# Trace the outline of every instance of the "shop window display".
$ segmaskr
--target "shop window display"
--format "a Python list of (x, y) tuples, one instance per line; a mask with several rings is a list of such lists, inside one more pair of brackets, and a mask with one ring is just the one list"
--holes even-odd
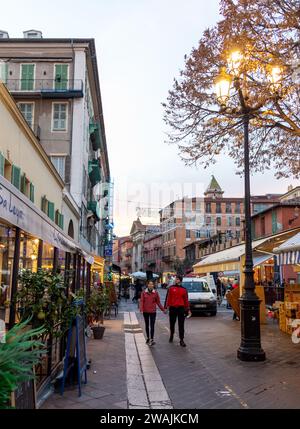
[(53, 268), (54, 249), (54, 247), (53, 246), (46, 243), (43, 243), (43, 247), (42, 264), (42, 268), (48, 270), (52, 270)]
[(20, 240), (20, 258), (19, 267), (21, 271), (23, 269), (30, 270), (36, 273), (37, 269), (38, 250), (39, 240), (31, 236), (22, 233)]
[(12, 269), (14, 252), (15, 233), (14, 229), (7, 227), (4, 225), (0, 225), (0, 319), (8, 323), (9, 319), (9, 305), (11, 290)]

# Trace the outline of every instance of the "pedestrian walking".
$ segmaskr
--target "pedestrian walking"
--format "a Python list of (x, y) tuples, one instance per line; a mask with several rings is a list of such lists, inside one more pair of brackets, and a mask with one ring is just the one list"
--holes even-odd
[(132, 297), (132, 302), (138, 302), (138, 300), (139, 300), (141, 296), (142, 290), (143, 289), (141, 283), (139, 279), (137, 279), (135, 283), (135, 293), (133, 299)]
[[(232, 290), (233, 290), (239, 287), (239, 284), (236, 278), (234, 282), (233, 281)], [(240, 320), (238, 315), (237, 315), (235, 311), (234, 310), (233, 319), (234, 320), (238, 320), (238, 321)]]
[(189, 306), (188, 295), (187, 291), (182, 285), (182, 276), (178, 274), (175, 278), (175, 284), (169, 287), (168, 292), (166, 297), (165, 308), (169, 309), (170, 335), (169, 342), (173, 342), (174, 335), (176, 322), (178, 317), (178, 324), (180, 343), (181, 347), (186, 347), (184, 340), (184, 331), (185, 315), (191, 315)]
[(156, 315), (156, 309), (158, 305), (162, 312), (166, 313), (166, 311), (162, 305), (160, 299), (158, 292), (154, 288), (154, 283), (150, 279), (147, 283), (147, 288), (142, 292), (140, 300), (140, 311), (143, 313), (145, 324), (146, 333), (147, 337), (146, 344), (153, 345), (155, 344), (154, 338)]

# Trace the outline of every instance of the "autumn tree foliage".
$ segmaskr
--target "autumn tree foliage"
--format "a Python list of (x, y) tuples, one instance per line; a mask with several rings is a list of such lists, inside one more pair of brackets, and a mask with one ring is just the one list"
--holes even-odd
[[(218, 154), (226, 153), (234, 159), (240, 172), (243, 165), (243, 137), (242, 118), (237, 91), (232, 87), (228, 104), (229, 110), (220, 111), (214, 91), (214, 81), (221, 67), (227, 66), (228, 53), (237, 48), (242, 52), (243, 56), (240, 72), (247, 104), (253, 108), (250, 117), (250, 144), (251, 166), (254, 171), (262, 171), (275, 167), (277, 177), (300, 177), (300, 43), (300, 0), (221, 0), (220, 8), (223, 19), (213, 28), (206, 30), (200, 40), (198, 47), (193, 49), (190, 55), (185, 58), (185, 66), (169, 93), (165, 108), (165, 121), (169, 129), (169, 142), (177, 144), (182, 158), (187, 164), (200, 163), (206, 167), (215, 162)], [(280, 87), (275, 89), (270, 83), (270, 70), (275, 64), (282, 68), (282, 79)]]

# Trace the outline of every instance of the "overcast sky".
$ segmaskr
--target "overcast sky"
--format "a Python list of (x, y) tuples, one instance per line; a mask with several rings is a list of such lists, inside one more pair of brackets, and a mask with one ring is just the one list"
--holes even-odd
[[(235, 168), (232, 161), (223, 157), (217, 164), (206, 170), (184, 166), (178, 155), (177, 147), (164, 144), (166, 128), (164, 124), (161, 103), (165, 101), (173, 80), (184, 66), (184, 58), (198, 42), (204, 30), (218, 21), (218, 0), (100, 0), (67, 0), (61, 1), (29, 0), (25, 2), (11, 0), (1, 5), (1, 30), (7, 30), (11, 37), (22, 37), (23, 30), (36, 29), (43, 31), (43, 37), (90, 37), (96, 40), (101, 89), (111, 172), (115, 182), (115, 232), (120, 235), (128, 234), (132, 223), (136, 216), (136, 206), (156, 209), (171, 202), (172, 198), (201, 194), (209, 182), (211, 174), (214, 174), (225, 192), (224, 196), (243, 196), (243, 180), (235, 175)], [(289, 184), (299, 184), (292, 180), (277, 180), (269, 173), (252, 177), (252, 194), (275, 193), (285, 192)], [(156, 222), (153, 217), (149, 222)]]

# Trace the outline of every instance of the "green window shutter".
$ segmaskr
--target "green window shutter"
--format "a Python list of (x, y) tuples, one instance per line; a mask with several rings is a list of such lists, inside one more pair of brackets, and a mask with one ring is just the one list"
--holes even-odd
[(5, 159), (4, 155), (0, 152), (0, 175), (4, 176), (5, 163)]
[(65, 90), (67, 89), (68, 77), (68, 65), (66, 64), (58, 64), (56, 65), (55, 66), (55, 89), (60, 90)]
[(20, 168), (13, 165), (12, 168), (12, 183), (16, 188), (20, 190), (21, 182), (21, 172)]
[(59, 225), (62, 230), (64, 229), (64, 215), (61, 214), (60, 217), (60, 225)]
[(50, 219), (54, 221), (55, 219), (54, 203), (48, 201), (48, 215)]
[(20, 67), (22, 67), (21, 76), (21, 90), (28, 91), (33, 90), (34, 84), (34, 64), (24, 64)]
[(34, 186), (31, 182), (30, 185), (30, 199), (34, 204)]

